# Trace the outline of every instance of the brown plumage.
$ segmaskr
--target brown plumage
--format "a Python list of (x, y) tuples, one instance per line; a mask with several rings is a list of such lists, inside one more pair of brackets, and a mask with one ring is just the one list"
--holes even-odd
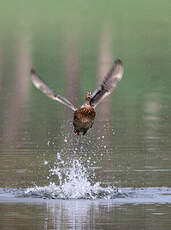
[(87, 92), (86, 97), (86, 102), (79, 109), (74, 106), (70, 101), (63, 97), (59, 95), (57, 95), (42, 81), (40, 79), (37, 75), (34, 69), (31, 70), (32, 81), (35, 86), (49, 97), (52, 99), (57, 101), (65, 105), (74, 111), (74, 117), (73, 122), (74, 130), (77, 135), (81, 132), (82, 132), (84, 136), (90, 127), (91, 128), (94, 122), (95, 116), (96, 115), (95, 108), (102, 100), (114, 90), (118, 82), (122, 78), (123, 72), (123, 67), (122, 63), (120, 59), (118, 59), (115, 61), (113, 66), (104, 79), (100, 87), (93, 94), (92, 96), (90, 92)]
[(96, 113), (94, 109), (90, 104), (90, 100), (92, 97), (91, 98), (89, 91), (86, 96), (86, 101), (84, 105), (79, 109), (77, 109), (74, 113), (74, 117), (73, 122), (75, 134), (76, 132), (79, 136), (79, 132), (82, 132), (84, 136), (90, 127), (91, 128), (94, 122), (94, 120)]

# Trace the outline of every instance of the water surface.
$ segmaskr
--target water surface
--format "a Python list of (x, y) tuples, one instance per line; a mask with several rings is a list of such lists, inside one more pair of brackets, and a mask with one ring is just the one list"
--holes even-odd
[[(71, 4), (67, 1), (52, 3), (44, 1), (16, 1), (12, 5), (7, 1), (1, 5), (0, 12), (1, 17), (0, 24), (0, 151), (0, 229), (126, 229), (154, 229), (170, 230), (171, 186), (171, 124), (170, 114), (171, 108), (170, 97), (171, 24), (170, 1), (158, 2), (153, 0), (140, 2), (134, 1), (124, 2), (80, 1), (74, 0)], [(124, 64), (125, 70), (124, 76), (113, 94), (97, 107), (97, 116), (93, 127), (85, 137), (78, 137), (73, 134), (72, 120), (73, 113), (62, 105), (51, 100), (34, 88), (30, 81), (30, 68), (34, 67), (45, 82), (59, 94), (66, 96), (76, 105), (81, 105), (84, 101), (84, 96), (87, 90), (93, 91), (98, 86), (116, 58), (121, 58)]]

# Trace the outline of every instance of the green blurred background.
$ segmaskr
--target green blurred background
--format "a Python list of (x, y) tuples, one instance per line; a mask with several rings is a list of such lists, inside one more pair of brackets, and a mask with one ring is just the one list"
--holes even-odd
[[(105, 1), (95, 0), (32, 1), (20, 0), (11, 1), (1, 1), (0, 8), (0, 229), (6, 230), (21, 229), (141, 229), (155, 229), (169, 230), (171, 225), (169, 189), (162, 197), (163, 192), (162, 187), (171, 187), (171, 93), (171, 0), (160, 1), (152, 0), (139, 1), (135, 0), (122, 1), (110, 0)], [(81, 166), (75, 169), (81, 173), (86, 169), (86, 179), (92, 184), (99, 182), (102, 187), (110, 186), (142, 188), (141, 193), (137, 189), (131, 202), (131, 193), (123, 198), (123, 202), (115, 204), (115, 200), (98, 200), (94, 201), (80, 200), (51, 200), (14, 198), (12, 191), (21, 193), (23, 188), (48, 185), (52, 182), (59, 186), (59, 178), (49, 173), (56, 165), (61, 173), (73, 167), (73, 160), (78, 161)], [(123, 78), (116, 88), (115, 92), (97, 107), (97, 115), (93, 128), (83, 137), (78, 137), (73, 134), (72, 121), (73, 114), (70, 110), (62, 105), (51, 100), (34, 88), (30, 80), (30, 70), (33, 66), (41, 78), (56, 92), (70, 99), (76, 105), (81, 105), (84, 101), (85, 92), (89, 90), (93, 91), (98, 86), (116, 58), (120, 58), (123, 62), (125, 70)], [(147, 197), (143, 193), (148, 186), (150, 192)], [(61, 160), (57, 158), (60, 154)]]
[[(120, 58), (124, 64), (125, 72), (122, 80), (113, 94), (97, 108), (97, 116), (94, 127), (80, 143), (86, 148), (90, 156), (92, 145), (87, 146), (88, 140), (95, 140), (100, 136), (105, 136), (103, 145), (107, 144), (110, 154), (106, 156), (96, 140), (96, 154), (101, 153), (105, 155), (104, 164), (97, 162), (98, 166), (102, 167), (100, 178), (104, 181), (106, 177), (105, 170), (122, 170), (116, 176), (116, 181), (126, 186), (159, 185), (170, 185), (170, 163), (171, 137), (170, 114), (171, 60), (171, 5), (170, 1), (132, 1), (89, 1), (74, 0), (70, 1), (7, 1), (1, 2), (0, 13), (0, 115), (1, 120), (0, 127), (1, 186), (26, 186), (26, 177), (29, 186), (33, 181), (42, 184), (49, 183), (46, 179), (42, 182), (37, 174), (37, 166), (41, 165), (43, 172), (45, 166), (40, 164), (46, 157), (54, 161), (56, 151), (64, 147), (64, 137), (71, 134), (73, 125), (68, 125), (68, 120), (72, 122), (72, 112), (62, 105), (52, 101), (34, 88), (30, 80), (30, 68), (34, 67), (45, 82), (58, 93), (67, 97), (77, 105), (81, 105), (84, 101), (84, 95), (87, 90), (93, 91), (100, 83), (116, 58)], [(167, 171), (164, 175), (160, 171), (153, 175), (153, 170), (163, 169)], [(137, 180), (136, 170), (145, 170)], [(72, 156), (72, 149), (64, 154)], [(146, 173), (156, 179), (146, 178)], [(113, 177), (109, 176), (109, 181), (113, 181)], [(46, 144), (54, 142), (51, 147)], [(13, 176), (11, 180), (11, 169)]]

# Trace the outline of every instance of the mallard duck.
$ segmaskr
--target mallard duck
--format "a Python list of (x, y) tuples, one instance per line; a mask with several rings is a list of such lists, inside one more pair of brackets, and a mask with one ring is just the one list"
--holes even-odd
[(95, 109), (98, 104), (107, 96), (114, 90), (117, 84), (121, 79), (123, 74), (123, 67), (121, 59), (117, 59), (114, 63), (112, 67), (105, 77), (102, 83), (98, 89), (93, 92), (95, 93), (88, 92), (86, 93), (85, 102), (80, 108), (75, 107), (70, 101), (63, 97), (59, 95), (57, 95), (39, 78), (34, 69), (31, 69), (32, 83), (33, 81), (34, 86), (40, 90), (45, 94), (52, 99), (57, 101), (65, 105), (71, 109), (74, 113), (74, 117), (73, 121), (74, 131), (78, 136), (81, 131), (84, 135), (87, 133), (88, 129), (92, 127), (96, 114)]

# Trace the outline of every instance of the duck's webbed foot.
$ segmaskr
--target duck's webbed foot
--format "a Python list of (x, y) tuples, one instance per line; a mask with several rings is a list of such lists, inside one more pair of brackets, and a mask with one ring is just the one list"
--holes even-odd
[(85, 135), (87, 133), (88, 129), (86, 129), (85, 131), (84, 129), (83, 135)]

